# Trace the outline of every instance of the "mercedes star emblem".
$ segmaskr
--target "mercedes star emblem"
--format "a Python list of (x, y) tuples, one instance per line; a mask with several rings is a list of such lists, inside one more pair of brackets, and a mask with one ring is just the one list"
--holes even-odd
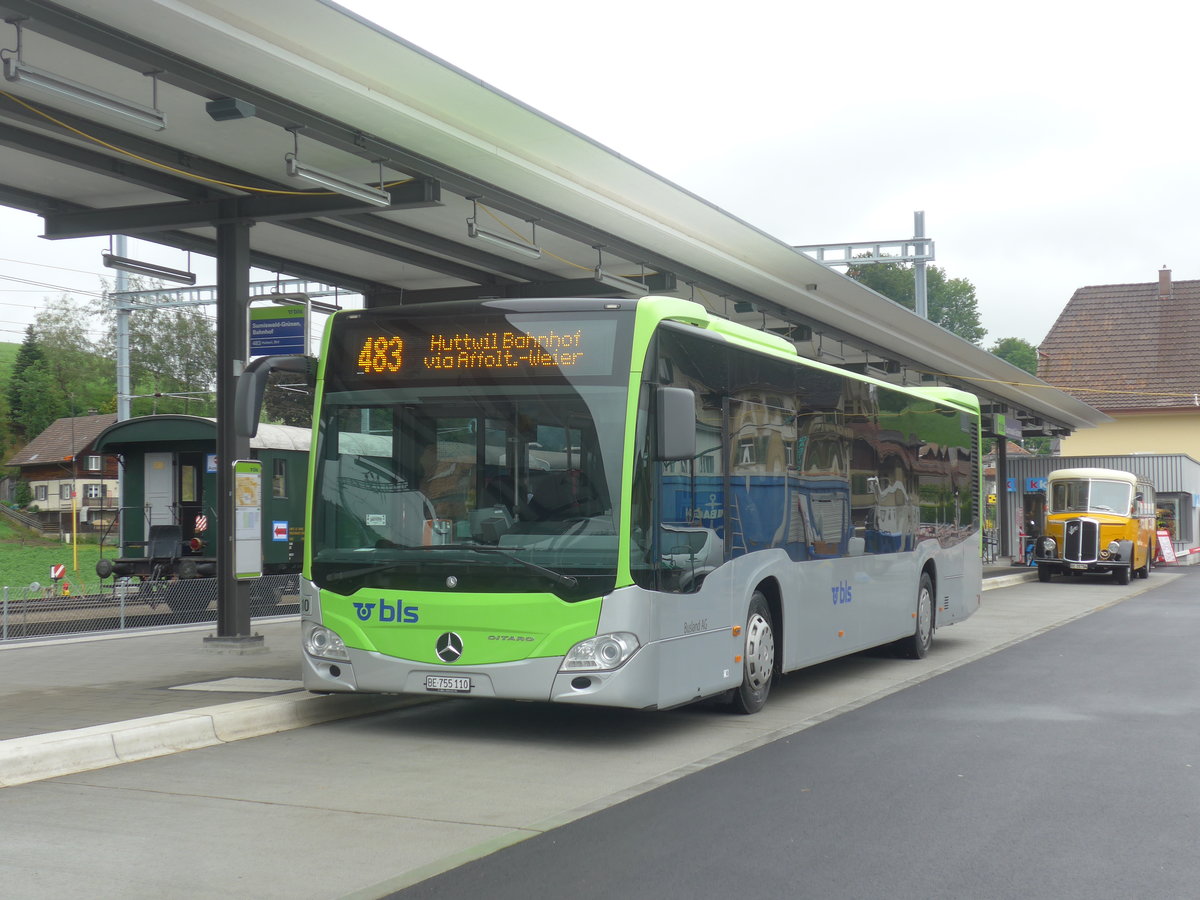
[(448, 632), (439, 636), (436, 645), (436, 654), (443, 662), (450, 663), (457, 661), (461, 657), (463, 650), (463, 641), (457, 633)]

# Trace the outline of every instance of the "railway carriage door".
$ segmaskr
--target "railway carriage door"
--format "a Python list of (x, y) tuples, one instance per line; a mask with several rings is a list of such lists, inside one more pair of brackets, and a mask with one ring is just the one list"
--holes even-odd
[(175, 524), (174, 508), (175, 490), (174, 454), (167, 452), (147, 452), (145, 456), (144, 501), (146, 508), (146, 526), (169, 524)]
[(181, 539), (186, 542), (196, 535), (195, 526), (197, 517), (205, 512), (203, 505), (202, 478), (204, 457), (202, 453), (180, 453), (178, 457), (178, 488), (177, 493), (179, 517), (178, 523), (181, 527)]

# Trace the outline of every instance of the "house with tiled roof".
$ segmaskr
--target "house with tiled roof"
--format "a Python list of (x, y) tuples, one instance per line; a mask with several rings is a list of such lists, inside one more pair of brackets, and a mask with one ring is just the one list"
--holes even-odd
[(1159, 270), (1157, 282), (1083, 287), (1075, 292), (1039, 348), (1038, 376), (1113, 418), (1113, 422), (1075, 432), (1061, 442), (1062, 455), (1100, 455), (1179, 452), (1196, 455), (1200, 449), (1200, 280), (1172, 282), (1170, 269)]
[(103, 529), (116, 517), (119, 506), (118, 487), (118, 464), (115, 456), (95, 453), (93, 445), (100, 432), (117, 421), (115, 414), (59, 418), (6, 461), (6, 465), (18, 468), (18, 478), (29, 486), (33, 498), (30, 507), (45, 529), (55, 529), (65, 534), (73, 530), (85, 532)]
[[(1038, 376), (1111, 417), (1113, 421), (1077, 431), (1062, 440), (1058, 458), (1015, 464), (1013, 470), (1035, 481), (1057, 467), (1096, 466), (1122, 469), (1150, 479), (1156, 486), (1160, 525), (1169, 531), (1176, 551), (1189, 562), (1200, 562), (1200, 415), (1200, 280), (1173, 281), (1170, 269), (1161, 269), (1155, 282), (1091, 286), (1078, 288), (1039, 347)], [(1038, 498), (1026, 496), (1023, 502), (1027, 510)]]

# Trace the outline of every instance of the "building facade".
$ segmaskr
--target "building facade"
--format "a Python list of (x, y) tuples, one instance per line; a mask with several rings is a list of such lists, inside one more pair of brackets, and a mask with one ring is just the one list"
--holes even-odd
[(115, 414), (59, 418), (5, 462), (18, 470), (17, 480), (28, 485), (31, 499), (26, 511), (36, 516), (45, 531), (57, 531), (62, 534), (102, 531), (112, 523), (120, 506), (117, 457), (96, 452), (93, 445), (98, 435), (117, 420)]

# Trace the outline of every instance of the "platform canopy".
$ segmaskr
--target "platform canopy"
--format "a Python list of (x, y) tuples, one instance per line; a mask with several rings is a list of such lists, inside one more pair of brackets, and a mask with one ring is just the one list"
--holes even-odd
[(921, 318), (590, 139), (333, 3), (320, 0), (0, 0), (6, 78), (0, 87), (0, 204), (40, 214), (49, 239), (120, 234), (215, 256), (219, 223), (251, 220), (249, 262), (256, 267), (361, 293), (368, 306), (476, 297), (631, 296), (642, 290), (694, 298), (719, 314), (790, 336), (803, 354), (910, 385), (935, 380), (972, 390), (1023, 435), (1064, 433), (1108, 420), (1097, 411)]

